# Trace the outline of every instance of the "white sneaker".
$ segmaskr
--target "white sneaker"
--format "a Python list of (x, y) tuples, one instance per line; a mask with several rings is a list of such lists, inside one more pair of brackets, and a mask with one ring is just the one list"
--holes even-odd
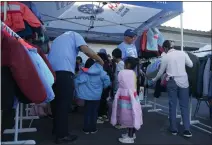
[[(127, 132), (126, 134), (122, 134), (122, 138), (126, 138), (129, 137)], [(136, 134), (134, 132), (133, 137), (133, 139), (136, 139)]]
[(134, 143), (134, 139), (132, 138), (126, 137), (128, 138), (119, 138), (119, 142), (129, 144), (133, 144)]
[(105, 122), (101, 119), (97, 119), (97, 124), (103, 124)]
[(104, 116), (103, 114), (102, 119), (107, 122), (108, 121), (110, 120), (108, 118), (105, 114)]

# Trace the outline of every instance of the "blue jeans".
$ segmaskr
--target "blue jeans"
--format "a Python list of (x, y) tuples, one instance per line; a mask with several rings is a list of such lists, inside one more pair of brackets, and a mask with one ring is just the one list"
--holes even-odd
[(97, 122), (98, 112), (100, 101), (98, 100), (85, 100), (85, 106), (84, 121), (84, 126), (83, 130), (87, 132), (91, 132), (96, 131), (97, 127), (96, 128)]
[(176, 118), (177, 102), (177, 98), (179, 99), (179, 103), (182, 117), (183, 125), (184, 125), (184, 129), (189, 131), (190, 129), (190, 123), (189, 106), (189, 88), (182, 88), (178, 87), (174, 79), (170, 79), (167, 83), (167, 89), (169, 100), (169, 112), (170, 130), (173, 131), (178, 131), (177, 128)]

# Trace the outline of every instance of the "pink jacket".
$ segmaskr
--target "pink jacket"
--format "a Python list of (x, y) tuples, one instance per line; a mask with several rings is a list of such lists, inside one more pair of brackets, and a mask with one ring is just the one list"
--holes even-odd
[[(136, 87), (136, 79), (135, 72), (131, 70), (123, 70), (119, 73), (118, 77), (119, 87), (114, 99), (114, 101), (112, 107), (111, 123), (112, 125), (116, 125), (118, 121), (118, 119), (122, 120), (126, 121), (124, 122), (129, 122), (131, 121), (130, 118), (132, 118), (132, 128), (133, 127), (138, 130), (141, 126), (143, 123), (142, 115), (142, 111), (139, 99), (137, 95), (135, 97)], [(133, 107), (128, 109), (120, 108), (119, 110), (118, 105), (119, 100), (121, 102), (123, 98), (125, 101), (122, 102), (126, 102), (127, 98), (126, 100), (127, 97), (129, 98), (129, 104)], [(121, 119), (120, 118), (120, 112), (124, 115), (121, 115)], [(120, 123), (121, 125), (123, 124), (121, 123)], [(129, 126), (128, 124), (127, 127)], [(132, 116), (129, 116), (130, 115)]]

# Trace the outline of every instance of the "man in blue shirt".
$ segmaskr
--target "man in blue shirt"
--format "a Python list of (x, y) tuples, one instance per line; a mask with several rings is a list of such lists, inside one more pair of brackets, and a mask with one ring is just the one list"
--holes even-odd
[[(124, 61), (127, 57), (131, 57), (138, 58), (137, 50), (135, 44), (135, 42), (137, 38), (137, 34), (131, 29), (127, 29), (124, 33), (124, 41), (122, 43), (118, 45), (118, 47), (122, 52), (122, 58)], [(135, 73), (137, 74), (137, 93), (139, 93), (140, 87), (139, 83), (141, 78), (140, 79), (141, 71), (140, 73), (140, 68), (138, 65), (135, 69)]]
[(51, 102), (51, 106), (53, 114), (54, 119), (53, 122), (53, 132), (56, 136), (56, 143), (66, 143), (71, 142), (77, 139), (77, 135), (69, 135), (68, 126), (68, 113), (70, 108), (74, 93), (74, 77), (76, 62), (76, 58), (79, 52), (80, 51), (81, 51), (89, 57), (95, 60), (101, 64), (102, 65), (104, 64), (103, 60), (93, 51), (88, 47), (85, 41), (81, 35), (75, 32), (69, 31), (68, 31), (57, 37), (52, 43), (50, 51), (48, 55), (48, 59), (52, 67), (56, 74), (56, 81), (54, 85), (53, 84), (53, 88), (55, 95), (55, 100)]
[(124, 34), (124, 40), (120, 45), (119, 43), (118, 47), (122, 52), (122, 59), (125, 59), (127, 57), (133, 57), (137, 58), (138, 56), (136, 47), (134, 43), (136, 39), (137, 35), (133, 30), (129, 29), (127, 29)]

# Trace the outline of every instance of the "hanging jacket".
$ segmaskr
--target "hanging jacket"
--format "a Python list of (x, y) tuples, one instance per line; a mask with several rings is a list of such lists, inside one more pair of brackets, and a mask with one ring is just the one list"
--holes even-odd
[(46, 56), (42, 50), (41, 49), (41, 48), (36, 45), (30, 43), (28, 44), (35, 48), (37, 48), (37, 53), (39, 54), (46, 64), (54, 77), (54, 83), (56, 79), (56, 75), (53, 69)]
[(191, 93), (193, 97), (200, 97), (197, 94), (197, 88), (199, 73), (200, 62), (198, 57), (197, 57), (193, 54), (189, 52), (187, 52), (187, 53), (193, 64), (193, 67), (191, 68), (186, 66), (186, 71), (188, 75), (189, 84), (190, 88), (190, 93)]
[(80, 99), (89, 100), (100, 100), (103, 89), (103, 88), (107, 88), (110, 84), (110, 79), (106, 72), (104, 71), (102, 66), (100, 64), (96, 63), (95, 62), (87, 71), (85, 68), (81, 70), (75, 79), (75, 88), (77, 95)]
[(210, 73), (210, 79), (208, 92), (208, 96), (211, 100), (212, 98), (212, 70)]
[[(142, 58), (148, 59), (154, 57), (156, 57), (160, 55), (159, 51), (149, 51), (147, 48), (147, 43), (148, 39), (147, 38), (147, 34), (148, 30), (147, 30), (143, 32), (141, 37), (140, 42), (141, 43), (140, 46), (141, 47), (140, 50), (141, 51), (140, 56)], [(159, 50), (162, 51), (162, 49)]]
[(158, 33), (158, 41), (157, 42), (158, 46), (162, 47), (164, 42), (165, 41), (163, 36), (161, 32), (160, 32), (158, 28), (153, 28), (153, 30), (154, 30), (157, 35)]
[[(8, 26), (15, 32), (21, 31), (25, 29), (25, 26), (24, 21), (25, 21), (32, 27), (33, 27), (37, 28), (41, 26), (41, 24), (39, 20), (38, 19), (26, 5), (20, 2), (10, 1), (8, 1), (7, 4), (8, 4), (7, 9), (7, 17), (6, 21), (4, 21), (7, 26)], [(2, 22), (4, 18), (4, 12), (3, 14), (4, 8), (4, 2), (1, 2), (1, 18)]]
[(36, 103), (42, 103), (46, 98), (47, 97), (45, 89), (40, 79), (35, 67), (32, 62), (28, 54), (26, 49), (14, 38), (6, 35), (2, 32), (1, 33), (1, 41), (2, 45), (1, 50), (1, 66), (5, 66), (9, 67), (12, 73), (14, 79), (22, 92), (23, 92), (24, 96), (28, 98), (31, 102)]
[(150, 28), (147, 32), (147, 40), (146, 49), (150, 51), (154, 51), (158, 52), (158, 39), (159, 35), (152, 29), (154, 28)]
[(203, 96), (203, 79), (204, 69), (207, 62), (207, 57), (202, 57), (204, 58), (199, 58), (200, 62), (200, 66), (198, 71), (197, 84), (197, 96), (198, 98), (202, 98)]
[(112, 107), (111, 124), (115, 126), (118, 123), (126, 127), (134, 128), (138, 130), (139, 130), (141, 126), (143, 123), (142, 115), (142, 111), (140, 103), (140, 100), (136, 92), (136, 76), (134, 71), (130, 70), (123, 70), (118, 74), (119, 88), (115, 96), (114, 101)]
[(210, 74), (211, 60), (209, 56), (208, 59), (204, 69), (203, 80), (203, 96), (208, 96), (209, 90), (210, 76)]
[(43, 60), (37, 52), (37, 50), (35, 49), (29, 49), (31, 50), (27, 51), (28, 52), (31, 59), (37, 71), (40, 78), (45, 89), (47, 94), (47, 99), (46, 97), (45, 103), (47, 103), (53, 100), (55, 96), (53, 91), (52, 86), (54, 82), (54, 78), (51, 72)]
[(38, 46), (25, 41), (24, 40), (20, 38), (20, 39), (17, 40), (25, 47), (25, 48), (29, 50), (32, 49), (36, 48), (37, 49), (37, 53), (39, 54), (46, 64), (54, 77), (54, 82), (56, 79), (56, 75), (52, 68), (52, 67), (49, 62), (46, 56)]
[(146, 74), (148, 78), (152, 78), (156, 77), (156, 76), (158, 72), (160, 67), (161, 61), (162, 60), (158, 59), (157, 60), (150, 64), (148, 66), (146, 70)]
[(42, 24), (43, 22), (41, 20), (41, 15), (39, 11), (37, 9), (35, 4), (31, 1), (19, 1), (22, 3), (26, 5), (33, 13), (41, 22)]
[(140, 42), (141, 46), (140, 44), (141, 50), (141, 52), (146, 50), (147, 36), (147, 31), (144, 31), (141, 37)]

